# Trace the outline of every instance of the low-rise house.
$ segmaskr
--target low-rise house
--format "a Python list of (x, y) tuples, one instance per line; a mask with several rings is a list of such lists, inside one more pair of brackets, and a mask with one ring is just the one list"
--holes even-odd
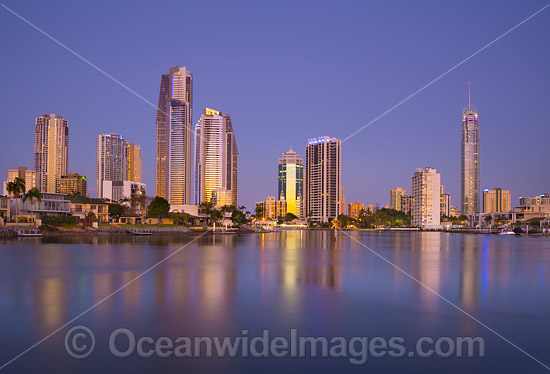
[(9, 220), (10, 214), (10, 198), (7, 196), (0, 196), (0, 225), (4, 225), (7, 220)]
[(71, 196), (65, 196), (66, 201), (70, 204), (70, 213), (74, 216), (78, 218), (80, 222), (85, 222), (90, 219), (88, 218), (92, 212), (95, 216), (95, 217), (99, 223), (108, 223), (109, 221), (108, 203), (105, 202), (99, 199), (91, 198), (79, 195), (73, 195)]
[(28, 216), (39, 218), (43, 216), (57, 216), (55, 215), (67, 216), (71, 214), (71, 207), (69, 201), (65, 200), (66, 195), (54, 193), (42, 193), (41, 201), (27, 199), (24, 203), (22, 198), (16, 199), (12, 199), (10, 206), (11, 215)]

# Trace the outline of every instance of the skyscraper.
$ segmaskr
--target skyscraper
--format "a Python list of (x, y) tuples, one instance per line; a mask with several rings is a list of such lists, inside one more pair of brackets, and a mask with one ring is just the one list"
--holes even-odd
[(440, 175), (434, 168), (428, 167), (424, 170), (419, 167), (412, 178), (412, 225), (424, 228), (439, 228), (440, 224)]
[(25, 180), (25, 188), (28, 192), (28, 190), (37, 187), (36, 182), (36, 171), (30, 170), (23, 166), (19, 166), (18, 169), (8, 169), (8, 176), (7, 180), (3, 182), (3, 195), (9, 196), (9, 194), (7, 191), (7, 182), (13, 182), (15, 178), (19, 177)]
[(300, 218), (302, 213), (303, 193), (303, 160), (291, 147), (289, 151), (283, 153), (278, 162), (278, 199), (287, 201), (287, 213), (291, 213)]
[(231, 193), (231, 204), (237, 207), (238, 191), (238, 151), (230, 115), (206, 107), (195, 127), (195, 205), (204, 202), (210, 202), (214, 191), (219, 195)]
[(35, 125), (35, 139), (34, 148), (35, 160), (36, 182), (37, 188), (42, 192), (48, 192), (53, 193), (57, 192), (57, 180), (63, 175), (68, 174), (68, 154), (69, 132), (69, 123), (62, 116), (53, 114), (46, 114), (36, 118)]
[(462, 120), (461, 174), (461, 213), (467, 215), (472, 215), (480, 212), (480, 140), (478, 116), (477, 111), (472, 108), (470, 97), (470, 81), (469, 83), (469, 97), (468, 108), (463, 111)]
[(308, 144), (306, 148), (305, 199), (305, 206), (304, 215), (313, 221), (318, 222), (328, 222), (333, 219), (338, 217), (341, 208), (340, 204), (341, 200), (341, 140), (326, 136), (308, 139)]
[(173, 205), (189, 205), (191, 198), (191, 134), (193, 75), (184, 67), (175, 66), (170, 69), (169, 74), (163, 74), (161, 79), (156, 124), (156, 195), (168, 199)]
[(124, 180), (136, 182), (142, 182), (142, 166), (141, 147), (142, 146), (127, 142), (125, 146), (125, 164), (126, 162), (125, 171), (125, 175)]
[(107, 134), (100, 134), (97, 138), (97, 190), (97, 197), (104, 198), (103, 181), (123, 181), (125, 177), (125, 153), (126, 143), (121, 135), (114, 133), (109, 133)]

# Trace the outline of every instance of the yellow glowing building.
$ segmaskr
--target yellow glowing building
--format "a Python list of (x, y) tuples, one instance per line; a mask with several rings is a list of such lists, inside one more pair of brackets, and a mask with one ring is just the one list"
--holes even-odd
[(285, 200), (287, 203), (287, 212), (293, 214), (298, 217), (302, 217), (303, 187), (304, 180), (303, 177), (303, 160), (291, 147), (289, 151), (283, 153), (278, 163), (278, 196), (280, 200)]

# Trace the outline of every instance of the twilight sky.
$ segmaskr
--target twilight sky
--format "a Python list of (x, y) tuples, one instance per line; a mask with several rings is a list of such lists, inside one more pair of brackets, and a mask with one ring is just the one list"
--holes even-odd
[[(187, 66), (194, 75), (194, 124), (206, 106), (231, 114), (239, 149), (239, 202), (253, 211), (253, 203), (277, 192), (277, 159), (290, 145), (304, 157), (307, 138), (327, 135), (343, 139), (547, 4), (545, 0), (514, 2), (488, 1), (323, 1), (160, 1), (145, 3), (130, 1), (31, 1), (3, 0), (3, 3), (156, 105), (161, 75), (174, 65)], [(548, 128), (550, 122), (550, 7), (530, 20), (342, 145), (342, 176), (347, 203), (357, 200), (382, 206), (389, 203), (389, 189), (398, 186), (409, 188), (416, 167), (432, 166), (438, 169), (455, 206), (459, 206), (461, 112), (468, 100), (467, 82), (472, 81), (472, 101), (479, 111), (481, 139), (481, 188), (501, 187), (512, 191), (514, 206), (520, 197), (550, 192), (550, 176), (548, 160)], [(102, 132), (116, 132), (142, 146), (144, 181), (150, 194), (154, 193), (155, 121), (156, 110), (7, 11), (0, 7), (0, 106), (3, 140), (0, 147), (0, 179), (5, 181), (8, 169), (21, 165), (33, 168), (34, 117), (47, 113), (61, 114), (70, 122), (70, 171), (87, 175), (90, 195), (95, 196), (96, 136)]]

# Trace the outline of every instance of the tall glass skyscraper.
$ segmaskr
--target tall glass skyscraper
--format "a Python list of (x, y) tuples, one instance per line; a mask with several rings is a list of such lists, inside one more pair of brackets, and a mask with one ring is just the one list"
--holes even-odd
[(327, 222), (338, 217), (341, 212), (341, 158), (341, 140), (326, 136), (308, 139), (308, 144), (306, 147), (306, 159), (305, 206), (304, 215), (315, 222)]
[(58, 181), (62, 175), (68, 175), (68, 159), (69, 125), (68, 121), (59, 115), (51, 114), (45, 114), (35, 119), (35, 137), (34, 148), (36, 179), (36, 186), (42, 192), (54, 193), (58, 191)]
[(216, 202), (224, 201), (223, 205), (232, 205), (237, 206), (238, 192), (238, 151), (230, 115), (206, 107), (195, 127), (195, 204), (212, 201), (213, 196), (216, 196)]
[(470, 97), (470, 85), (469, 87), (469, 101), (467, 109), (463, 110), (462, 121), (461, 172), (461, 213), (467, 215), (476, 214), (480, 212), (480, 140), (478, 116), (477, 111), (472, 108)]
[(291, 147), (290, 150), (283, 154), (278, 163), (278, 200), (286, 200), (287, 204), (287, 213), (291, 213), (300, 218), (301, 216), (303, 197), (303, 160)]
[(156, 124), (156, 195), (168, 199), (172, 205), (187, 205), (191, 203), (191, 134), (193, 75), (184, 67), (175, 66), (171, 68), (169, 74), (162, 75), (161, 79)]

